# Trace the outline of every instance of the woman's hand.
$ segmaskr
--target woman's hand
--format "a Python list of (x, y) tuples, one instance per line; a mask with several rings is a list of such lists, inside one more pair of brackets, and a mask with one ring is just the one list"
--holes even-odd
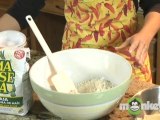
[[(118, 50), (123, 49), (121, 48), (129, 47), (129, 51), (132, 55), (133, 52), (135, 52), (135, 57), (138, 62), (138, 63), (142, 65), (143, 64), (146, 57), (148, 53), (148, 48), (149, 50), (150, 43), (152, 39), (151, 38), (147, 38), (145, 34), (141, 34), (140, 32), (138, 33), (137, 33), (130, 37), (126, 39), (126, 40), (123, 44), (116, 48)], [(145, 33), (148, 34), (150, 33)]]
[(118, 49), (116, 50), (121, 49), (125, 47), (128, 47), (129, 45), (129, 49), (130, 53), (131, 53), (135, 52), (135, 56), (137, 60), (141, 65), (143, 64), (146, 57), (148, 53), (149, 46), (151, 41), (160, 28), (160, 14), (159, 12), (151, 11), (145, 16), (145, 18), (144, 23), (140, 31), (127, 39), (122, 45), (117, 48)]

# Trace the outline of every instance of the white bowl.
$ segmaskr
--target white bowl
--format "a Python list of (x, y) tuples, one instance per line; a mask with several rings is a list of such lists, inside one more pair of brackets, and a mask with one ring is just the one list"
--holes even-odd
[(42, 58), (35, 63), (31, 68), (29, 74), (31, 81), (32, 86), (34, 90), (38, 95), (39, 96), (49, 101), (57, 104), (66, 105), (70, 105), (74, 106), (81, 105), (93, 105), (102, 103), (113, 100), (119, 97), (125, 93), (129, 86), (131, 81), (132, 68), (129, 62), (124, 58), (114, 53), (105, 50), (81, 48), (82, 49), (75, 49), (65, 50), (54, 53), (53, 54), (53, 59), (57, 68), (57, 70), (61, 71), (62, 69), (66, 71), (66, 73), (73, 81), (76, 84), (82, 81), (91, 79), (95, 78), (104, 77), (105, 79), (110, 81), (116, 84), (116, 86), (110, 89), (105, 90), (102, 92), (91, 93), (77, 94), (76, 95), (72, 94), (67, 94), (58, 92), (54, 90), (50, 87), (50, 80), (48, 80), (51, 73), (47, 58), (45, 57)]
[[(54, 114), (56, 114), (66, 119), (70, 116), (75, 119), (79, 118), (83, 117), (83, 115), (80, 117), (79, 111), (83, 112), (85, 118), (96, 118), (101, 116), (114, 109), (114, 104), (119, 101), (119, 100), (125, 93), (129, 86), (131, 82), (132, 68), (129, 62), (124, 58), (114, 53), (108, 51), (96, 49), (86, 48), (78, 48), (76, 49), (72, 49), (60, 51), (52, 54), (53, 59), (55, 64), (58, 71), (65, 70), (68, 75), (73, 81), (76, 84), (82, 81), (91, 79), (96, 78), (103, 77), (108, 80), (116, 84), (116, 86), (112, 88), (105, 90), (101, 92), (88, 93), (74, 94), (69, 94), (58, 92), (51, 88), (49, 83), (50, 83), (49, 77), (51, 73), (47, 57), (44, 57), (37, 61), (31, 68), (29, 74), (31, 82), (33, 89), (40, 99), (43, 105)], [(85, 111), (86, 108), (86, 113)]]
[(102, 104), (93, 105), (89, 106), (67, 106), (55, 104), (45, 100), (46, 99), (40, 98), (40, 99), (42, 103), (50, 112), (59, 117), (63, 119), (70, 120), (91, 120), (101, 118), (105, 116), (111, 112), (119, 103), (120, 99), (121, 101), (122, 96), (120, 97), (119, 97), (109, 102), (106, 102)]

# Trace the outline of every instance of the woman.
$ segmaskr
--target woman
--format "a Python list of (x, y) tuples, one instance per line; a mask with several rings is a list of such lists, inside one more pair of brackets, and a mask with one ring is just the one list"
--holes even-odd
[[(140, 3), (141, 8), (144, 10), (145, 20), (144, 26), (142, 28), (138, 33), (137, 30), (137, 24), (136, 11), (138, 8), (138, 0), (118, 0), (120, 1), (114, 0), (65, 0), (65, 8), (64, 12), (67, 23), (65, 29), (63, 38), (63, 42), (62, 49), (79, 48), (88, 47), (114, 51), (124, 56), (128, 60), (129, 60), (132, 65), (133, 69), (133, 73), (134, 79), (138, 80), (142, 80), (146, 81), (151, 82), (151, 75), (149, 59), (148, 54), (148, 48), (151, 41), (154, 36), (160, 28), (160, 0), (155, 0), (149, 1), (145, 0), (141, 0)], [(26, 15), (30, 14), (35, 18), (38, 14), (39, 10), (44, 6), (44, 0), (37, 0), (39, 1), (31, 0), (17, 0), (17, 2), (8, 10), (8, 14), (6, 14), (1, 18), (0, 22), (1, 30), (10, 29), (14, 29), (18, 30), (22, 29), (27, 26), (25, 19)], [(129, 50), (122, 50), (122, 48), (128, 47), (129, 45)], [(137, 60), (141, 64), (141, 65), (137, 64)], [(135, 51), (135, 55), (133, 57), (132, 55)]]

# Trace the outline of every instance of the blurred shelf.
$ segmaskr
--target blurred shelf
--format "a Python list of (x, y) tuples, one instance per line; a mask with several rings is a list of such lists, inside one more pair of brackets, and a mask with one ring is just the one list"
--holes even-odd
[(40, 11), (47, 13), (58, 15), (63, 16), (64, 14), (64, 0), (46, 0), (46, 2), (44, 8)]
[[(63, 16), (64, 14), (63, 15), (64, 11), (64, 1), (62, 0), (46, 0), (45, 3), (44, 9), (43, 7), (41, 11), (45, 13), (47, 13)], [(17, 0), (0, 0), (0, 10), (6, 11), (12, 4), (13, 6), (13, 3)]]

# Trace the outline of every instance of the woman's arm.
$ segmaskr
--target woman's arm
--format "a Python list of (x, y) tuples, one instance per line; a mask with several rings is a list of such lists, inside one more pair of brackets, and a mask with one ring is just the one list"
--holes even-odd
[(18, 30), (19, 31), (20, 30), (20, 26), (16, 19), (10, 15), (8, 14), (4, 14), (0, 19), (0, 31), (9, 30)]
[(145, 17), (144, 24), (140, 31), (139, 30), (139, 34), (145, 35), (145, 37), (147, 37), (149, 39), (153, 39), (153, 38), (160, 28), (160, 13), (152, 11), (148, 13)]
[(149, 2), (150, 1), (146, 2), (144, 1), (146, 0), (141, 0), (140, 3), (140, 7), (143, 9), (145, 18), (144, 21), (144, 26), (143, 24), (142, 28), (139, 33), (144, 34), (145, 34), (149, 32), (150, 33), (145, 36), (151, 39), (153, 39), (153, 38), (160, 28), (160, 0), (153, 0)]
[(148, 13), (145, 18), (144, 24), (142, 28), (139, 32), (127, 39), (127, 40), (131, 46), (130, 47), (129, 51), (132, 53), (134, 51), (136, 51), (136, 59), (140, 62), (138, 63), (143, 64), (146, 57), (147, 56), (149, 47), (151, 42), (153, 38), (160, 28), (160, 13), (156, 12), (152, 12), (152, 11)]
[(141, 0), (141, 2), (140, 4), (144, 12), (145, 17), (144, 24), (139, 32), (138, 32), (132, 36), (128, 38), (127, 39), (121, 46), (116, 49), (120, 49), (128, 46), (130, 46), (129, 49), (130, 52), (136, 51), (136, 56), (135, 56), (137, 60), (140, 64), (143, 64), (146, 57), (148, 53), (149, 46), (151, 41), (160, 28), (160, 0), (153, 0), (151, 1)]
[(27, 15), (31, 15), (33, 18), (37, 16), (38, 15), (40, 10), (45, 4), (45, 0), (16, 0), (16, 1), (13, 5), (7, 12), (7, 13), (3, 15), (0, 19), (0, 31), (8, 29), (12, 29), (19, 30), (24, 28), (28, 25), (25, 19), (25, 18)]

